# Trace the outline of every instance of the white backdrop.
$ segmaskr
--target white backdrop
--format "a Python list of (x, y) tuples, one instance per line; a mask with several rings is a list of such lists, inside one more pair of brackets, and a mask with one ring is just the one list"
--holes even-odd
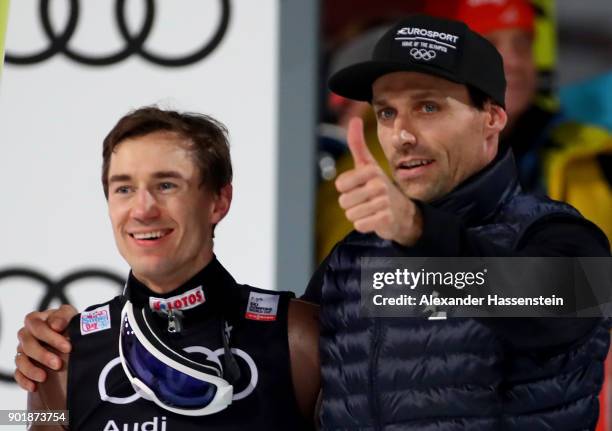
[[(135, 54), (113, 65), (92, 67), (78, 62), (59, 52), (43, 62), (25, 66), (5, 65), (0, 94), (0, 179), (3, 189), (0, 211), (0, 272), (24, 267), (38, 272), (53, 281), (83, 269), (102, 269), (125, 276), (128, 268), (115, 250), (100, 181), (101, 141), (116, 120), (130, 109), (154, 102), (164, 107), (208, 113), (229, 127), (235, 173), (233, 205), (228, 218), (217, 228), (215, 249), (220, 259), (239, 281), (274, 289), (277, 122), (278, 0), (231, 0), (229, 25), (221, 42), (211, 54), (192, 65), (170, 68), (156, 65)], [(222, 0), (156, 0), (153, 27), (143, 46), (145, 50), (169, 57), (178, 57), (195, 51), (211, 38), (222, 15)], [(76, 30), (66, 45), (69, 49), (93, 56), (102, 56), (123, 49), (126, 43), (119, 33), (114, 0), (50, 1), (50, 20), (56, 35), (65, 30), (72, 2), (80, 5)], [(0, 279), (0, 374), (12, 374), (17, 329), (24, 315), (39, 305), (47, 289), (40, 283), (20, 276)], [(41, 51), (50, 44), (40, 19), (40, 0), (13, 0), (11, 6), (6, 44), (7, 54), (26, 55)], [(69, 284), (63, 292), (78, 308), (110, 298), (117, 290), (113, 283), (99, 279), (87, 279)], [(147, 0), (126, 1), (126, 18), (130, 34), (138, 34), (147, 11)], [(26, 396), (13, 384), (0, 382), (0, 409), (23, 408)]]

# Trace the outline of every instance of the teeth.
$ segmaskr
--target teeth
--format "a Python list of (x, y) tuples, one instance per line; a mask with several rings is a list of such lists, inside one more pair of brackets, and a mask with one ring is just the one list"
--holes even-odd
[(405, 162), (407, 163), (402, 163), (401, 166), (407, 168), (412, 168), (429, 164), (433, 161), (430, 160), (413, 160), (415, 161)]
[(163, 231), (154, 231), (152, 232), (140, 233), (136, 233), (132, 234), (135, 239), (156, 239), (161, 237), (165, 235)]

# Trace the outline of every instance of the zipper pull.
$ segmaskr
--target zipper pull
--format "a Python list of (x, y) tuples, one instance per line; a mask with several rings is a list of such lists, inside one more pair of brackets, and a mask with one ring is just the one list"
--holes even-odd
[(182, 327), (180, 317), (181, 317), (179, 313), (178, 312), (176, 313), (172, 310), (168, 310), (167, 314), (168, 316), (168, 324), (167, 331), (170, 333), (177, 333), (181, 332)]

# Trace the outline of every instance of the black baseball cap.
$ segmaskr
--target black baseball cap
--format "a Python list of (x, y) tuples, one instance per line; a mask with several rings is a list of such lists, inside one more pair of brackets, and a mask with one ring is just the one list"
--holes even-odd
[(472, 86), (489, 96), (496, 103), (505, 108), (505, 92), (506, 84), (501, 55), (489, 41), (473, 31), (463, 22), (432, 17), (427, 15), (413, 15), (392, 26), (378, 41), (373, 51), (371, 60), (355, 64), (340, 70), (331, 76), (329, 83), (330, 90), (346, 98), (370, 102), (372, 98), (372, 84), (380, 77), (389, 73), (401, 71), (412, 71), (434, 75), (461, 84)]

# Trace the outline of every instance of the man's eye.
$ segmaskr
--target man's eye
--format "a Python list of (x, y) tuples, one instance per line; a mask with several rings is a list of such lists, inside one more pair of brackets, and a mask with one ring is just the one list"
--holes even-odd
[(395, 110), (390, 108), (385, 108), (378, 111), (378, 116), (380, 120), (389, 120), (393, 118), (395, 114)]
[(163, 191), (170, 190), (176, 188), (176, 186), (174, 183), (168, 182), (163, 182), (159, 184), (159, 189)]
[(421, 104), (421, 111), (425, 113), (433, 113), (438, 111), (438, 106), (434, 103), (428, 102)]
[(125, 194), (129, 193), (130, 189), (130, 187), (128, 186), (120, 186), (116, 188), (115, 191), (116, 194)]

